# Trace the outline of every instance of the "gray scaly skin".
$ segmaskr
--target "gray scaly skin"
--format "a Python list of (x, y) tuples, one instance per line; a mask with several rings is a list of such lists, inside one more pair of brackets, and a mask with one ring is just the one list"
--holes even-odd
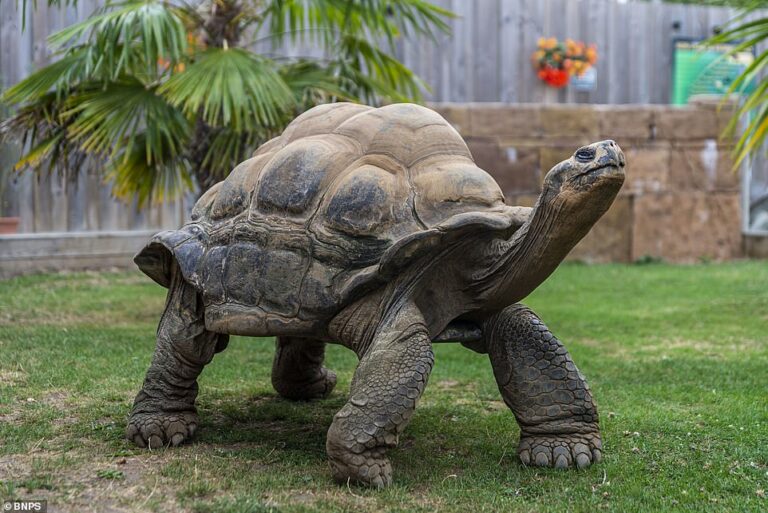
[[(535, 208), (506, 207), (497, 185), (467, 157), (468, 151), (450, 126), (425, 108), (405, 105), (375, 109), (345, 104), (309, 110), (281, 138), (264, 145), (248, 168), (233, 171), (231, 181), (201, 197), (190, 227), (160, 235), (135, 258), (141, 269), (170, 290), (158, 332), (156, 352), (128, 423), (127, 438), (142, 446), (176, 445), (191, 438), (198, 423), (194, 406), (199, 372), (227, 344), (226, 333), (278, 337), (271, 379), (277, 393), (290, 400), (326, 398), (336, 384), (336, 376), (322, 365), (325, 343), (343, 344), (359, 356), (347, 404), (335, 415), (325, 444), (334, 480), (384, 488), (392, 483), (392, 467), (386, 455), (410, 420), (433, 367), (432, 343), (457, 342), (488, 356), (501, 393), (520, 426), (519, 458), (524, 465), (582, 468), (601, 460), (602, 450), (597, 410), (588, 386), (563, 345), (530, 309), (518, 303), (546, 279), (609, 207), (624, 180), (624, 155), (612, 140), (583, 147), (548, 173)], [(283, 189), (259, 190), (259, 173), (266, 174), (266, 183), (285, 172), (295, 173), (285, 187), (297, 181), (317, 199), (293, 195), (283, 223), (274, 217)], [(337, 177), (327, 181), (330, 192), (322, 195), (300, 180), (324, 172)], [(304, 262), (305, 278), (295, 282), (296, 248), (314, 255), (313, 268)], [(304, 141), (323, 136), (340, 148), (335, 154)], [(362, 157), (359, 175), (346, 162), (357, 162), (367, 143), (380, 153)], [(337, 267), (344, 257), (364, 261), (349, 271)], [(400, 235), (376, 239), (370, 230), (389, 230)], [(265, 206), (248, 207), (248, 199), (259, 196)], [(297, 283), (306, 303), (293, 303)], [(396, 137), (398, 126), (406, 127), (408, 138)], [(264, 224), (276, 227), (267, 237), (260, 230)], [(315, 238), (312, 247), (301, 246), (308, 235)], [(390, 144), (386, 158), (377, 144)], [(270, 162), (290, 163), (290, 167), (271, 167)], [(238, 300), (230, 304), (221, 287)], [(399, 152), (403, 167), (390, 159)], [(337, 239), (325, 247), (328, 232)], [(358, 146), (348, 146), (349, 138), (358, 138)], [(291, 160), (293, 150), (305, 157)], [(421, 209), (418, 220), (407, 217)], [(249, 218), (239, 215), (251, 207)]]
[(195, 289), (183, 280), (178, 268), (171, 270), (171, 280), (165, 309), (158, 327), (156, 349), (142, 388), (136, 397), (126, 433), (127, 438), (141, 447), (155, 449), (167, 444), (176, 446), (193, 435), (198, 425), (197, 413), (194, 405), (198, 391), (197, 378), (205, 365), (211, 361), (215, 353), (224, 349), (228, 342), (228, 336), (210, 332), (205, 329), (202, 312), (203, 308)]
[(518, 452), (522, 462), (527, 465), (565, 468), (576, 465), (579, 469), (601, 460), (602, 454), (597, 410), (586, 381), (574, 364), (567, 350), (531, 310), (522, 305), (516, 304), (487, 319), (483, 326), (485, 349), (489, 356), (502, 397), (514, 414), (522, 431)]

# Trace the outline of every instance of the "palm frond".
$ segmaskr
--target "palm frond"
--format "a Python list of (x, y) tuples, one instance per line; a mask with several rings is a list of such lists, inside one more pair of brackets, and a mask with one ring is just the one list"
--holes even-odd
[[(729, 88), (729, 95), (739, 94), (739, 104), (725, 130), (723, 136), (736, 137), (738, 131), (742, 126), (742, 120), (747, 121), (734, 147), (734, 169), (738, 168), (750, 155), (762, 148), (768, 133), (768, 80), (765, 75), (768, 65), (768, 50), (762, 50), (750, 65), (745, 68)], [(727, 55), (732, 55), (748, 50), (768, 40), (768, 17), (762, 17), (752, 20), (747, 20), (748, 16), (763, 6), (762, 2), (754, 1), (726, 26), (726, 30), (708, 40), (709, 45), (728, 43), (734, 45)], [(751, 91), (747, 88), (756, 85)]]
[(222, 180), (240, 163), (247, 158), (259, 145), (273, 136), (271, 132), (251, 131), (237, 131), (227, 127), (222, 127), (213, 130), (210, 135), (208, 148), (202, 161), (202, 165), (214, 182)]
[(332, 49), (341, 34), (355, 33), (364, 35), (372, 39), (384, 38), (392, 48), (396, 37), (402, 33), (420, 34), (434, 37), (436, 31), (448, 32), (449, 27), (444, 19), (454, 16), (451, 12), (423, 0), (271, 0), (267, 4), (264, 14), (264, 22), (269, 28), (270, 35), (275, 43), (280, 43), (286, 36), (293, 41), (320, 41), (326, 49)]
[(11, 104), (20, 104), (34, 101), (54, 89), (60, 95), (68, 93), (71, 87), (83, 81), (99, 78), (99, 71), (101, 59), (92, 47), (86, 46), (78, 46), (69, 50), (58, 60), (34, 72), (27, 77), (5, 91), (1, 99)]
[(167, 63), (172, 67), (184, 57), (187, 44), (186, 31), (181, 14), (178, 10), (166, 3), (150, 0), (129, 0), (121, 3), (107, 3), (100, 12), (79, 23), (70, 26), (49, 36), (48, 41), (53, 48), (60, 48), (82, 39), (95, 48), (106, 62), (105, 67), (111, 71), (111, 80), (142, 65), (146, 73), (153, 74), (157, 72), (159, 63)]
[(279, 73), (284, 81), (293, 93), (297, 104), (303, 109), (310, 108), (315, 105), (334, 100), (352, 100), (357, 99), (342, 88), (340, 75), (334, 72), (330, 64), (322, 65), (316, 61), (301, 59), (300, 60), (282, 65), (279, 69)]
[(174, 75), (160, 87), (159, 92), (166, 97), (171, 104), (182, 108), (187, 115), (194, 116), (200, 111), (205, 122), (214, 127), (228, 126), (237, 131), (244, 130), (270, 129), (279, 126), (284, 115), (295, 103), (291, 90), (282, 79), (273, 62), (242, 48), (210, 48), (203, 52), (183, 71)]
[(148, 141), (152, 136), (145, 133), (139, 133), (132, 136), (132, 143), (120, 158), (113, 159), (107, 163), (107, 179), (113, 183), (113, 194), (121, 198), (136, 198), (140, 208), (151, 201), (160, 202), (178, 197), (183, 192), (192, 188), (193, 183), (188, 171), (188, 166), (173, 153), (151, 154), (147, 151), (152, 145)]
[(166, 102), (164, 98), (156, 94), (154, 89), (146, 86), (136, 79), (127, 78), (117, 82), (109, 83), (105, 88), (98, 85), (68, 98), (63, 116), (74, 119), (69, 126), (69, 135), (86, 153), (101, 155), (109, 159), (121, 158), (120, 155), (133, 154), (133, 146), (137, 144), (134, 134), (143, 133), (144, 153), (149, 163), (177, 157), (183, 152), (183, 146), (189, 135), (189, 125), (181, 112)]
[(14, 166), (16, 170), (31, 169), (51, 172), (55, 168), (65, 176), (72, 177), (85, 156), (76, 143), (67, 137), (67, 121), (61, 117), (61, 98), (53, 92), (49, 92), (19, 109), (0, 124), (0, 142), (18, 142), (25, 150)]
[(364, 101), (370, 103), (375, 103), (379, 97), (394, 101), (421, 101), (423, 90), (428, 90), (428, 86), (417, 77), (415, 73), (394, 57), (363, 37), (348, 34), (343, 37), (339, 47), (337, 60), (339, 73), (345, 90)]
[(49, 136), (41, 141), (24, 154), (20, 158), (14, 166), (14, 171), (19, 171), (25, 168), (39, 168), (45, 161), (56, 149), (60, 145), (65, 134), (64, 130), (59, 130)]
[[(293, 116), (318, 103), (341, 99), (377, 102), (382, 99), (418, 101), (425, 84), (393, 56), (395, 39), (403, 34), (431, 35), (437, 30), (446, 30), (447, 11), (421, 0), (207, 0), (200, 10), (179, 0), (105, 0), (105, 5), (86, 20), (49, 37), (58, 61), (36, 72), (6, 92), (3, 98), (19, 107), (16, 113), (0, 125), (0, 139), (16, 136), (27, 150), (17, 167), (79, 171), (85, 165), (107, 171), (118, 197), (136, 195), (142, 205), (152, 198), (169, 198), (196, 184), (204, 186), (224, 177), (259, 144), (283, 128)], [(243, 30), (252, 23), (271, 29), (274, 42), (287, 38), (316, 41), (330, 58), (274, 60), (240, 47)], [(48, 4), (71, 3), (76, 0), (47, 0)]]

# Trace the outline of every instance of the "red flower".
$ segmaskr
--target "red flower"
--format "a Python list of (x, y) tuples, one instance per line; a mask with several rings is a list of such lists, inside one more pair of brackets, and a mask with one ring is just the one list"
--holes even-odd
[(545, 66), (540, 68), (537, 74), (540, 79), (555, 88), (561, 88), (568, 84), (569, 80), (569, 75), (568, 71), (549, 66)]
[(557, 88), (561, 88), (567, 85), (569, 81), (569, 74), (567, 71), (559, 69), (552, 69), (547, 81), (553, 87)]

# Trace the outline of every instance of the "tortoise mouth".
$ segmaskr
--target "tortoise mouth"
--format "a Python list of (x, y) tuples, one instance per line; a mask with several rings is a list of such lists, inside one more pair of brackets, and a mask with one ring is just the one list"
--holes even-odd
[(624, 181), (624, 166), (623, 162), (612, 162), (592, 167), (573, 176), (571, 180), (581, 180), (585, 178), (602, 181), (606, 180), (611, 181)]

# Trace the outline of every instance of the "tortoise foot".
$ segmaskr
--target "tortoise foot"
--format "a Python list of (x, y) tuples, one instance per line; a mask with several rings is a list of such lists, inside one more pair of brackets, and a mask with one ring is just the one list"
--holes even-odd
[(600, 433), (596, 431), (591, 433), (549, 434), (530, 434), (522, 433), (518, 449), (518, 454), (522, 463), (527, 466), (550, 467), (562, 469), (575, 467), (580, 469), (602, 461), (602, 447)]
[(157, 449), (166, 445), (175, 446), (189, 440), (193, 436), (198, 424), (197, 414), (193, 411), (185, 412), (167, 412), (135, 413), (131, 414), (126, 430), (126, 438), (142, 448)]
[(304, 381), (294, 382), (286, 380), (279, 381), (273, 379), (273, 384), (275, 388), (281, 396), (291, 400), (307, 400), (322, 399), (328, 397), (335, 387), (337, 380), (336, 374), (332, 371), (326, 368), (321, 368), (315, 377), (309, 381)]
[(384, 448), (376, 448), (366, 450), (358, 454), (352, 453), (341, 453), (329, 454), (329, 460), (333, 477), (336, 482), (343, 484), (348, 482), (379, 489), (392, 485), (392, 466), (384, 454)]

